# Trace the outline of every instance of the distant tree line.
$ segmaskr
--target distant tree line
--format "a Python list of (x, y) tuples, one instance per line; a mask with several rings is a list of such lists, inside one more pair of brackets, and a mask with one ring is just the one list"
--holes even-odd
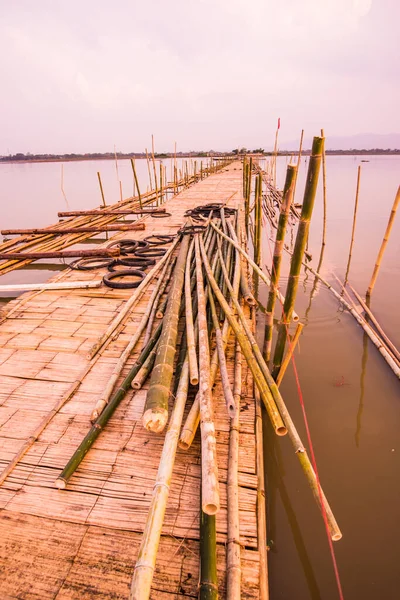
[[(115, 154), (112, 152), (101, 153), (100, 152), (80, 154), (78, 153), (58, 154), (46, 154), (18, 153), (5, 156), (0, 156), (0, 162), (25, 162), (29, 161), (36, 162), (61, 161), (94, 160), (110, 160), (115, 159)], [(180, 152), (175, 155), (179, 158), (188, 157), (235, 156), (249, 154), (261, 154), (265, 156), (271, 156), (275, 153), (271, 151), (266, 151), (262, 148), (257, 148), (253, 150), (249, 150), (243, 147), (234, 149), (230, 152), (202, 151)], [(373, 149), (326, 150), (326, 155), (400, 155), (400, 149), (386, 149), (377, 148)], [(146, 153), (127, 153), (117, 152), (116, 155), (118, 159), (141, 158), (146, 158)], [(166, 159), (174, 156), (174, 153), (155, 153), (155, 158), (160, 159)], [(292, 151), (278, 151), (278, 156), (296, 155), (298, 151), (294, 150)], [(305, 150), (302, 155), (309, 155), (311, 150)]]

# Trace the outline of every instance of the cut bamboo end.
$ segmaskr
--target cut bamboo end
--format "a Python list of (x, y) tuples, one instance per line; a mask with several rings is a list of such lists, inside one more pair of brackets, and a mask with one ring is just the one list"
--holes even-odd
[(250, 306), (255, 306), (257, 304), (255, 299), (254, 298), (251, 294), (247, 294), (249, 295), (244, 296), (244, 299), (246, 303)]
[(210, 502), (206, 503), (202, 503), (202, 511), (208, 515), (212, 516), (216, 515), (220, 508), (219, 503), (215, 502)]
[(275, 431), (276, 435), (281, 436), (285, 436), (288, 432), (287, 428), (285, 426), (281, 426), (279, 427), (275, 427)]
[(67, 483), (65, 479), (60, 477), (56, 479), (55, 484), (56, 488), (64, 490), (65, 488), (66, 490)]
[(133, 381), (131, 384), (132, 389), (139, 390), (141, 389), (142, 385), (143, 384), (139, 381)]
[(142, 418), (143, 426), (149, 431), (156, 433), (161, 433), (164, 429), (166, 425), (168, 418), (168, 411), (160, 408), (155, 410), (149, 409), (144, 413)]
[(99, 416), (99, 412), (96, 410), (94, 410), (91, 415), (90, 420), (93, 423), (97, 420)]
[(182, 431), (178, 444), (181, 449), (188, 450), (190, 447), (192, 443), (194, 438), (195, 432), (194, 432), (190, 430), (186, 429)]
[(199, 378), (195, 376), (193, 377), (191, 377), (190, 380), (191, 385), (195, 386), (198, 385), (199, 381)]
[(332, 541), (340, 541), (342, 538), (343, 537), (341, 532), (337, 532), (332, 535), (331, 536)]

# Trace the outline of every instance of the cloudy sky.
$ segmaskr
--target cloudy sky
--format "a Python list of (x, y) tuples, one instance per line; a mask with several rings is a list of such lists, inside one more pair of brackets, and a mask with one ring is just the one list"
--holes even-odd
[(112, 150), (115, 144), (121, 151), (140, 150), (149, 145), (152, 132), (159, 151), (172, 149), (176, 139), (179, 149), (229, 149), (239, 146), (272, 145), (277, 118), (281, 118), (280, 140), (296, 140), (302, 127), (310, 135), (318, 133), (322, 126), (331, 137), (369, 132), (388, 133), (399, 131), (400, 80), (399, 73), (399, 40), (400, 0), (190, 0), (17, 0), (0, 0), (0, 132), (0, 154), (20, 152), (83, 152)]

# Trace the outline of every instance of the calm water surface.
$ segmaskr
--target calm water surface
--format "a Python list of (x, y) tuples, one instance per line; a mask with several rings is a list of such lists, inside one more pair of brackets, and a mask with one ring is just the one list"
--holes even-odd
[[(396, 599), (400, 597), (400, 571), (397, 563), (400, 552), (400, 405), (399, 382), (352, 317), (341, 310), (332, 294), (309, 274), (303, 272), (296, 308), (305, 325), (296, 361), (322, 484), (343, 533), (343, 539), (334, 545), (345, 598), (355, 600)], [(323, 522), (288, 439), (277, 439), (266, 422), (265, 432), (268, 499), (270, 592), (272, 600), (329, 600), (339, 598)], [(363, 163), (355, 243), (349, 280), (361, 294), (365, 293), (400, 179), (400, 157), (371, 157)], [(0, 165), (0, 228), (42, 226), (57, 222), (57, 212), (67, 208), (60, 187), (61, 163)], [(351, 231), (357, 172), (361, 157), (327, 157), (328, 216), (327, 243), (321, 273), (336, 286), (332, 272), (343, 278), (346, 266)], [(400, 347), (400, 218), (398, 214), (373, 295), (372, 307), (389, 336)], [(107, 203), (119, 201), (119, 190), (114, 163), (110, 161), (68, 163), (64, 164), (64, 185), (70, 209), (95, 208), (100, 202), (96, 172), (101, 171)], [(290, 366), (281, 390), (302, 438), (306, 438), (294, 377)], [(322, 196), (319, 188), (308, 245), (316, 266), (319, 258), (322, 222)], [(13, 272), (1, 278), (1, 283), (46, 280), (55, 273), (46, 265), (43, 270), (30, 268)], [(129, 161), (119, 161), (119, 170), (125, 196), (132, 193), (132, 175)], [(308, 162), (303, 158), (297, 184), (296, 201), (301, 202)], [(142, 191), (146, 191), (148, 179), (146, 162), (137, 161)], [(281, 157), (278, 162), (277, 183), (282, 188), (287, 160)], [(271, 263), (267, 229), (264, 240), (264, 260)], [(284, 276), (281, 283), (283, 289), (287, 282)]]

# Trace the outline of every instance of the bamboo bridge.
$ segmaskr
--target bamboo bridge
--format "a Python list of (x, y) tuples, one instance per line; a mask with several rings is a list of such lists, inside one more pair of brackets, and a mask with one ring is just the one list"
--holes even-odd
[[(154, 288), (153, 281), (105, 344), (100, 342), (132, 296), (132, 290), (91, 287), (104, 275), (104, 268), (86, 271), (66, 269), (53, 280), (67, 289), (48, 289), (29, 292), (10, 302), (0, 320), (0, 591), (1, 599), (127, 599), (150, 508), (166, 432), (158, 434), (146, 429), (141, 422), (150, 380), (137, 391), (130, 388), (67, 484), (56, 486), (57, 479), (89, 429), (91, 414), (140, 324)], [(187, 450), (178, 447), (149, 597), (158, 599), (198, 597), (199, 590), (200, 520), (200, 488), (202, 476), (199, 434)], [(234, 541), (240, 549), (241, 598), (267, 598), (266, 543), (260, 400), (254, 389), (252, 375), (244, 359), (241, 368), (238, 463), (237, 470), (240, 539)], [(165, 219), (151, 213), (138, 215), (145, 229), (120, 230), (110, 240), (143, 239), (150, 236), (175, 236), (185, 223), (185, 213), (207, 203), (222, 203), (237, 211), (239, 221), (244, 223), (243, 174), (242, 162), (234, 161), (206, 177), (196, 177), (162, 205), (167, 211)], [(219, 371), (213, 392), (220, 507), (216, 515), (216, 537), (218, 597), (226, 598), (227, 554), (229, 547), (227, 502), (230, 425)], [(226, 350), (227, 371), (232, 384), (235, 370), (235, 341), (231, 335)], [(115, 380), (117, 389), (139, 357), (139, 342)], [(254, 329), (254, 308), (244, 307), (248, 325)], [(184, 422), (195, 395), (191, 390), (183, 418)], [(71, 281), (89, 285), (81, 288), (68, 288)], [(50, 249), (66, 247), (54, 244), (49, 232)], [(112, 223), (112, 217), (103, 217), (103, 223)], [(127, 212), (132, 211), (130, 203), (124, 200)], [(174, 403), (169, 396), (170, 412)]]

